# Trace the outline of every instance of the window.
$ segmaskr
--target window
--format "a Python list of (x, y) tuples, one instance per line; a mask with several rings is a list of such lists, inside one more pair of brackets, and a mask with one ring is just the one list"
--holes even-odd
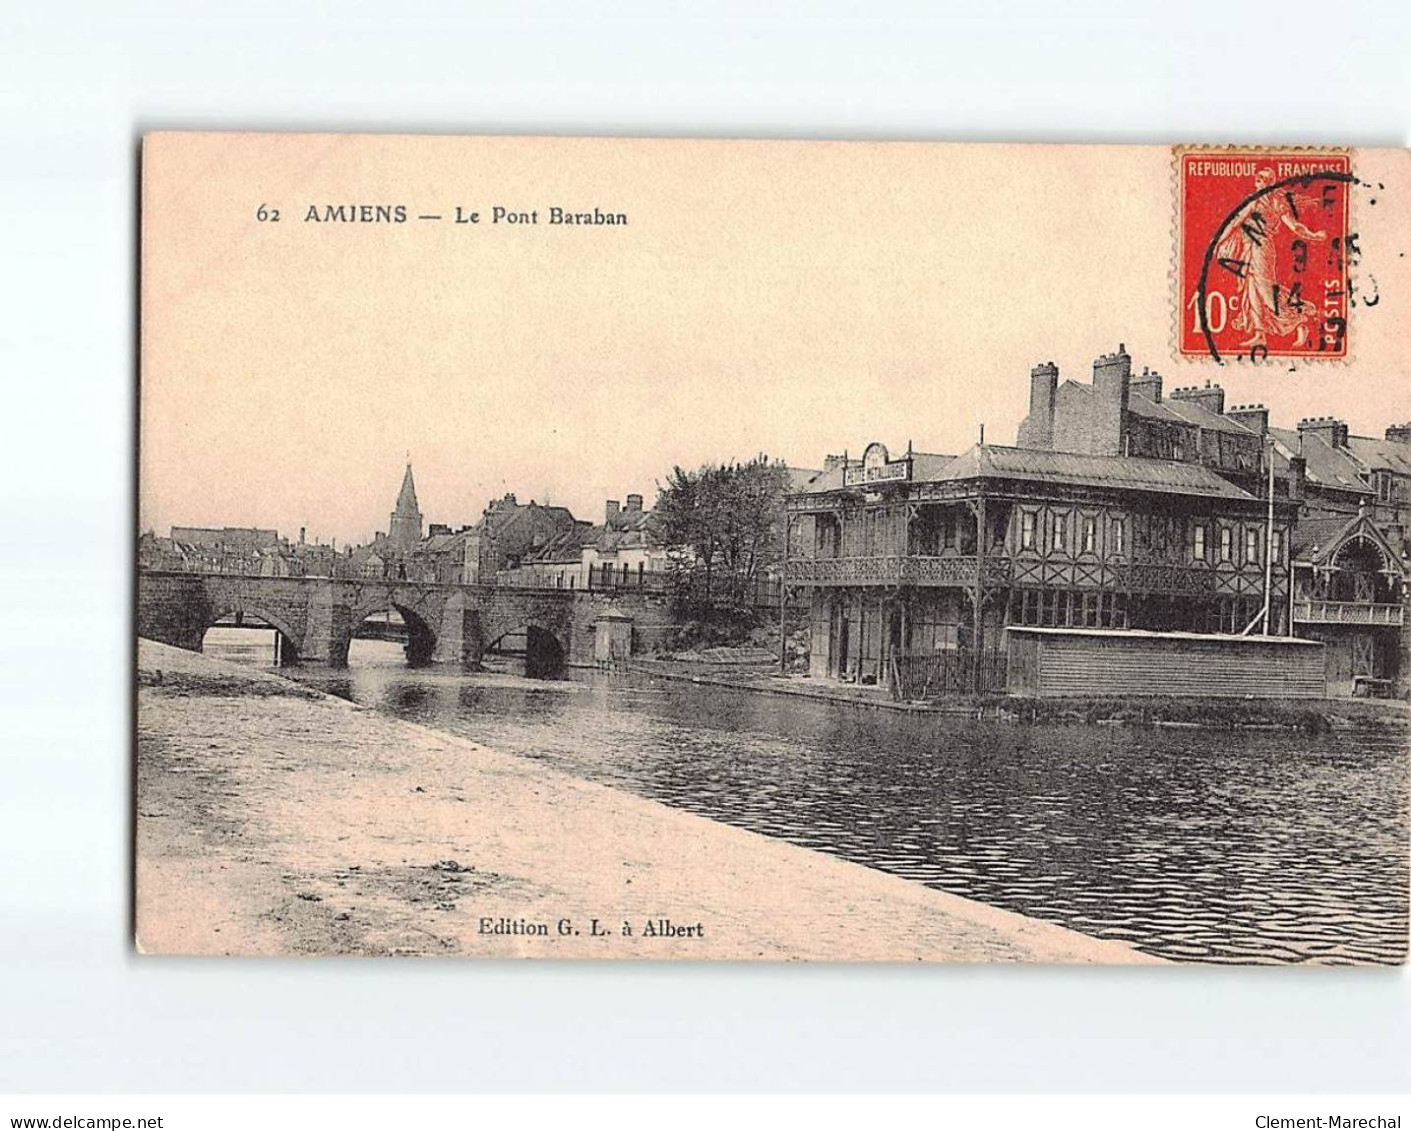
[(1061, 551), (1065, 548), (1066, 534), (1066, 514), (1053, 514), (1051, 550), (1056, 551)]
[(1092, 554), (1096, 552), (1096, 519), (1088, 517), (1083, 520), (1083, 529), (1082, 548), (1084, 553)]
[(1099, 627), (1099, 607), (1102, 594), (1095, 592), (1086, 592), (1083, 596), (1083, 626), (1088, 627)]
[(1283, 556), (1283, 533), (1280, 529), (1273, 532), (1272, 549), (1272, 560), (1276, 563), (1281, 563)]
[(1230, 562), (1232, 557), (1233, 530), (1227, 526), (1221, 526), (1220, 530), (1219, 553), (1219, 560), (1223, 562)]
[(1244, 558), (1246, 563), (1257, 564), (1260, 559), (1259, 549), (1260, 531), (1257, 527), (1245, 527)]
[(1192, 556), (1193, 560), (1200, 561), (1206, 561), (1206, 538), (1207, 534), (1206, 527), (1203, 523), (1198, 523), (1193, 527)]
[(1127, 628), (1126, 596), (1121, 593), (1103, 593), (1098, 595), (1098, 611), (1100, 626), (1104, 628)]
[(1035, 514), (1030, 511), (1023, 511), (1021, 517), (1021, 549), (1030, 549), (1034, 546), (1035, 526)]
[(1119, 556), (1125, 554), (1125, 523), (1123, 519), (1113, 519), (1111, 528), (1112, 540), (1111, 538), (1112, 553)]
[(942, 520), (942, 534), (943, 546), (947, 548), (953, 547), (955, 543), (955, 524), (953, 515), (946, 513)]

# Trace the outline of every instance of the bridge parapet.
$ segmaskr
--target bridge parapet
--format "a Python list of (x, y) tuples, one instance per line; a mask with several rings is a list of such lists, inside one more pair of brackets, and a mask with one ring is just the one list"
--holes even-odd
[(138, 570), (137, 635), (199, 652), (206, 629), (227, 615), (238, 614), (266, 622), (285, 638), (284, 656), (300, 662), (345, 666), (354, 629), (369, 614), (394, 607), (409, 625), (408, 659), (478, 666), (485, 648), (508, 633), (530, 626), (552, 634), (569, 664), (592, 663), (598, 622), (610, 609), (629, 618), (637, 649), (663, 641), (670, 624), (666, 598), (659, 594), (425, 583), (397, 580), (262, 576)]

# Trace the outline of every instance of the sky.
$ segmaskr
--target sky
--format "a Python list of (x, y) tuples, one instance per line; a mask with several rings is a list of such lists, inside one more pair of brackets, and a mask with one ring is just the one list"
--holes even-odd
[[(1221, 382), (1229, 403), (1266, 402), (1279, 425), (1310, 415), (1339, 415), (1364, 435), (1411, 416), (1411, 365), (1403, 347), (1411, 321), (1411, 165), (1404, 151), (1358, 151), (1354, 168), (1384, 185), (1377, 207), (1353, 204), (1365, 257), (1381, 298), (1376, 308), (1354, 311), (1347, 364), (1259, 365), (1180, 361), (1173, 354), (1175, 210), (1170, 150), (1159, 147), (1045, 147), (864, 143), (163, 134), (147, 138), (143, 154), (140, 526), (165, 534), (171, 525), (262, 526), (346, 545), (385, 529), (409, 456), (425, 521), (468, 525), (501, 493), (568, 506), (579, 518), (599, 519), (605, 500), (641, 492), (649, 504), (672, 468), (767, 454), (801, 468), (880, 439), (894, 450), (962, 451), (978, 438), (1009, 443), (1027, 408), (1029, 368), (1051, 359), (1065, 378), (1090, 379), (1093, 358), (1125, 344), (1135, 364), (1162, 371), (1167, 386)], [(405, 224), (309, 221), (307, 210), (364, 204), (407, 209)], [(551, 207), (627, 214), (626, 226), (550, 226)], [(538, 224), (491, 223), (494, 207), (538, 214)]]

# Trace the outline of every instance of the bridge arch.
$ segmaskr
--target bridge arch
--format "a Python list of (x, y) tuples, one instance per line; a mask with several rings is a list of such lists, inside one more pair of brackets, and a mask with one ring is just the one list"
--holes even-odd
[(437, 629), (432, 624), (440, 618), (399, 598), (395, 592), (389, 597), (384, 593), (376, 600), (366, 601), (354, 607), (350, 615), (346, 638), (340, 642), (341, 660), (346, 664), (354, 633), (368, 618), (392, 608), (401, 616), (407, 631), (407, 641), (403, 649), (409, 666), (424, 666), (432, 662), (437, 646)]
[(201, 635), (201, 650), (204, 651), (204, 636), (221, 621), (232, 616), (242, 619), (249, 618), (261, 622), (278, 633), (281, 639), (278, 655), (281, 666), (298, 665), (303, 644), (302, 633), (294, 629), (288, 620), (263, 603), (228, 599), (213, 603), (205, 617)]
[(531, 678), (554, 678), (563, 674), (569, 658), (569, 643), (555, 630), (534, 620), (512, 625), (499, 624), (484, 634), (484, 653), (501, 651), (507, 641), (514, 641), (522, 635), (525, 675)]

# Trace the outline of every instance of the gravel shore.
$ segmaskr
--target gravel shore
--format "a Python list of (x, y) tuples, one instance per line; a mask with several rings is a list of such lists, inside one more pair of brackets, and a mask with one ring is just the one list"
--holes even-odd
[(144, 954), (343, 955), (465, 955), (489, 957), (1146, 963), (1156, 961), (1121, 943), (1103, 941), (683, 812), (318, 693), (273, 675), (142, 640), (138, 650), (137, 845), (136, 860), (138, 947)]

